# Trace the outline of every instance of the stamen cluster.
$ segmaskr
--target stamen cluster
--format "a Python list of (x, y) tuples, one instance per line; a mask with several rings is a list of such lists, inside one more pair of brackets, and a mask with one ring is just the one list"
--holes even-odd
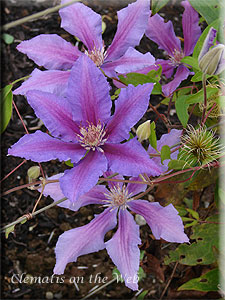
[(219, 138), (216, 138), (214, 132), (209, 130), (204, 126), (200, 127), (196, 129), (191, 125), (189, 125), (185, 135), (181, 137), (182, 144), (183, 144), (179, 154), (179, 159), (187, 162), (191, 166), (208, 164), (218, 158), (221, 152), (219, 144)]
[(79, 141), (81, 146), (85, 148), (87, 150), (91, 150), (95, 151), (96, 149), (100, 151), (100, 152), (104, 152), (103, 151), (100, 147), (101, 146), (106, 142), (107, 138), (104, 139), (105, 134), (106, 136), (106, 131), (104, 130), (104, 126), (102, 125), (100, 121), (99, 121), (96, 127), (93, 123), (89, 123), (87, 127), (80, 127), (80, 134), (77, 135)]
[(108, 200), (106, 200), (104, 201), (108, 203), (104, 206), (111, 206), (113, 209), (116, 208), (126, 209), (127, 207), (127, 202), (128, 202), (134, 199), (131, 198), (132, 194), (131, 192), (129, 195), (128, 190), (124, 184), (121, 188), (119, 185), (117, 185), (112, 188), (111, 188), (109, 192), (104, 194)]
[(174, 49), (173, 54), (173, 55), (169, 57), (170, 62), (171, 62), (170, 64), (175, 67), (179, 66), (181, 64), (181, 60), (184, 56), (184, 54), (182, 50), (178, 51), (180, 50)]
[(107, 51), (105, 51), (105, 47), (104, 46), (100, 49), (96, 48), (96, 46), (94, 46), (93, 50), (85, 50), (85, 54), (95, 63), (97, 67), (100, 67), (104, 62), (107, 56)]

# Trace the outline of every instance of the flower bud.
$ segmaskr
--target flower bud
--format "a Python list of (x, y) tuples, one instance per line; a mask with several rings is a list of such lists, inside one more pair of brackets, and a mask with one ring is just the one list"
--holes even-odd
[(38, 166), (33, 166), (29, 168), (27, 172), (28, 178), (30, 183), (35, 179), (37, 179), (39, 177), (40, 173), (40, 167)]
[(218, 44), (207, 52), (200, 60), (199, 62), (199, 66), (202, 72), (209, 75), (216, 75), (220, 73), (224, 70), (225, 70), (225, 45), (221, 44)]
[(138, 137), (138, 139), (140, 142), (149, 138), (150, 134), (150, 120), (147, 121), (142, 124), (138, 126), (136, 133)]

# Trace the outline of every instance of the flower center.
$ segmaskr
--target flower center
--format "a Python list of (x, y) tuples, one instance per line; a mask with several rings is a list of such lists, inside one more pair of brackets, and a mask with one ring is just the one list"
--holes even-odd
[(184, 56), (184, 54), (182, 50), (180, 51), (176, 49), (174, 49), (173, 54), (172, 56), (169, 56), (169, 60), (172, 62), (170, 64), (174, 66), (175, 67), (177, 67), (180, 63), (181, 65), (181, 60)]
[(93, 123), (89, 123), (87, 127), (80, 127), (80, 134), (77, 135), (80, 145), (86, 149), (87, 150), (91, 150), (95, 151), (95, 149), (100, 150), (98, 151), (102, 152), (104, 151), (99, 147), (102, 146), (108, 138), (104, 138), (105, 134), (106, 136), (106, 132), (104, 129), (104, 124), (103, 126), (100, 122), (100, 120), (97, 125), (96, 127)]
[(89, 51), (85, 50), (85, 54), (95, 63), (97, 67), (99, 67), (103, 64), (105, 59), (107, 56), (107, 51), (105, 51), (105, 47), (104, 46), (100, 49), (97, 49), (95, 45), (93, 49), (94, 50)]
[(126, 209), (128, 205), (126, 203), (132, 200), (131, 195), (132, 197), (132, 193), (128, 194), (128, 191), (125, 185), (122, 186), (122, 188), (118, 185), (111, 188), (109, 192), (104, 194), (108, 200), (106, 200), (104, 201), (108, 203), (104, 206), (110, 206), (114, 209), (119, 207), (123, 209)]

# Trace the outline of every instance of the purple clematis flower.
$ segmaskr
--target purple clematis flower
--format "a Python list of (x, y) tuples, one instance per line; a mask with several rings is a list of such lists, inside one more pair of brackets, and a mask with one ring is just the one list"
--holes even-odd
[(95, 185), (99, 177), (109, 168), (126, 176), (137, 176), (141, 173), (146, 173), (153, 176), (161, 174), (161, 169), (149, 158), (147, 153), (135, 137), (128, 142), (121, 144), (121, 142), (129, 138), (129, 132), (132, 126), (138, 122), (148, 108), (150, 94), (153, 88), (153, 83), (136, 86), (130, 86), (122, 91), (116, 103), (115, 113), (111, 117), (111, 99), (109, 93), (109, 84), (102, 73), (88, 56), (83, 55), (76, 62), (73, 68), (68, 82), (67, 97), (60, 97), (53, 94), (41, 91), (28, 91), (27, 96), (28, 102), (32, 106), (38, 117), (42, 119), (52, 136), (40, 131), (22, 137), (8, 152), (11, 155), (22, 157), (38, 162), (43, 162), (55, 159), (66, 162), (69, 158), (75, 166), (70, 170), (65, 171), (65, 175), (60, 179), (61, 187), (65, 196), (73, 202)]
[[(128, 209), (143, 216), (150, 227), (156, 239), (163, 239), (170, 242), (182, 243), (190, 241), (184, 231), (184, 227), (181, 219), (177, 211), (171, 203), (164, 208), (158, 202), (151, 203), (145, 200), (134, 200), (134, 196), (146, 189), (146, 185), (130, 183), (126, 186), (114, 181), (109, 183), (109, 189), (102, 185), (96, 186), (87, 193), (80, 197), (73, 208), (68, 200), (61, 203), (67, 208), (71, 208), (76, 211), (81, 207), (90, 204), (99, 204), (107, 207), (102, 213), (98, 215), (88, 224), (65, 232), (59, 238), (55, 248), (56, 256), (56, 264), (54, 270), (54, 274), (63, 274), (67, 263), (76, 261), (79, 256), (101, 250), (105, 248), (114, 263), (120, 272), (124, 280), (127, 287), (133, 290), (138, 290), (138, 277), (137, 273), (139, 268), (140, 254), (138, 244), (141, 244), (139, 228)], [(62, 192), (58, 183), (46, 185), (44, 193), (53, 197), (55, 201), (59, 200), (59, 196), (63, 196)], [(118, 215), (118, 229), (112, 238), (108, 241), (104, 243), (104, 237), (106, 233), (116, 227), (117, 221), (117, 213)], [(140, 178), (131, 178), (131, 180), (140, 181)], [(123, 179), (123, 176), (117, 176), (116, 179)], [(112, 172), (108, 172), (104, 175), (109, 176)], [(55, 178), (61, 176), (61, 173), (53, 177)]]
[[(159, 153), (164, 145), (168, 145), (170, 147), (179, 143), (180, 143), (182, 132), (182, 130), (172, 129), (170, 132), (161, 136), (160, 140), (157, 141), (157, 148), (158, 152), (150, 145), (149, 144), (148, 152), (152, 154), (156, 154)], [(161, 168), (163, 172), (166, 172), (168, 169), (168, 164), (170, 160), (171, 159), (167, 159), (163, 161), (163, 164), (161, 164), (161, 157), (159, 156), (155, 157), (152, 158), (152, 159), (157, 165), (161, 165)], [(172, 152), (170, 158), (173, 160), (177, 159), (177, 156), (179, 152), (179, 150)]]
[[(138, 45), (146, 29), (149, 15), (150, 0), (138, 0), (134, 3), (130, 4), (125, 8), (118, 12), (118, 24), (117, 31), (110, 46), (106, 50), (102, 36), (102, 21), (101, 16), (93, 11), (88, 7), (81, 3), (76, 3), (70, 6), (64, 8), (59, 11), (61, 18), (61, 27), (81, 40), (86, 47), (84, 52), (79, 51), (78, 47), (74, 46), (56, 34), (45, 34), (39, 35), (27, 41), (24, 41), (17, 46), (18, 50), (26, 55), (38, 65), (45, 67), (49, 71), (42, 71), (35, 69), (32, 73), (30, 78), (14, 91), (14, 94), (26, 94), (27, 91), (35, 89), (55, 93), (64, 94), (70, 71), (64, 71), (71, 69), (78, 57), (85, 54), (91, 58), (99, 68), (100, 67), (109, 77), (116, 76), (117, 73), (132, 72), (155, 63), (154, 57), (149, 53), (143, 54), (134, 49), (134, 46)], [(61, 1), (63, 3), (68, 1)]]
[[(162, 67), (162, 72), (168, 79), (172, 76), (175, 69), (177, 70), (172, 81), (162, 87), (163, 93), (167, 96), (171, 95), (180, 84), (184, 80), (187, 78), (190, 73), (189, 69), (180, 61), (183, 57), (191, 55), (194, 49), (196, 43), (201, 34), (201, 30), (199, 24), (198, 26), (199, 18), (198, 13), (193, 9), (188, 0), (180, 2), (185, 9), (183, 13), (182, 20), (183, 33), (184, 41), (184, 49), (182, 50), (181, 46), (181, 42), (179, 38), (175, 36), (173, 26), (171, 20), (165, 23), (163, 18), (158, 14), (156, 14), (150, 17), (149, 18), (147, 29), (145, 33), (147, 37), (157, 43), (160, 49), (162, 49), (166, 51), (170, 59), (166, 60), (160, 59), (156, 60), (156, 64), (160, 64)], [(148, 72), (148, 69), (145, 70)]]

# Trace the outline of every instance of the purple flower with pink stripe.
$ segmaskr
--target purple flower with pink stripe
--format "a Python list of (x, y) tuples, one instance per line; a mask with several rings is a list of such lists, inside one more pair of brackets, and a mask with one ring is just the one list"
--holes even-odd
[(66, 171), (60, 182), (63, 193), (73, 202), (95, 185), (102, 174), (109, 169), (127, 176), (137, 176), (141, 173), (146, 173), (155, 176), (161, 174), (161, 167), (152, 161), (145, 150), (135, 137), (122, 145), (121, 142), (129, 139), (129, 131), (140, 119), (147, 110), (150, 96), (153, 87), (152, 83), (141, 85), (135, 87), (131, 85), (121, 91), (120, 95), (116, 102), (115, 112), (111, 117), (111, 110), (112, 102), (109, 94), (110, 86), (102, 73), (88, 56), (82, 55), (76, 62), (71, 70), (66, 97), (61, 97), (44, 91), (28, 91), (27, 98), (29, 103), (37, 115), (44, 123), (51, 135), (38, 131), (33, 134), (25, 135), (7, 152), (11, 155), (22, 157), (38, 162), (43, 162), (56, 159), (63, 161), (71, 160), (74, 165), (72, 169)]
[[(63, 95), (66, 88), (70, 72), (64, 70), (71, 70), (76, 60), (81, 56), (85, 54), (91, 58), (95, 63), (99, 67), (110, 77), (117, 76), (117, 73), (132, 72), (155, 63), (154, 57), (150, 53), (142, 54), (133, 48), (139, 43), (146, 29), (150, 10), (150, 0), (138, 0), (134, 3), (130, 4), (125, 8), (118, 12), (118, 22), (117, 31), (110, 46), (106, 50), (102, 36), (102, 20), (101, 16), (88, 7), (81, 3), (77, 3), (61, 9), (59, 12), (61, 19), (61, 27), (71, 34), (80, 39), (85, 47), (84, 51), (80, 51), (77, 47), (66, 41), (58, 35), (54, 34), (45, 34), (39, 35), (27, 41), (24, 41), (17, 46), (18, 50), (26, 55), (38, 65), (45, 67), (48, 71), (42, 71), (35, 69), (32, 73), (30, 78), (14, 91), (14, 94), (26, 94), (26, 92), (33, 89), (56, 93)], [(69, 1), (67, 0), (61, 2), (64, 3)]]
[[(201, 29), (199, 25), (199, 17), (197, 12), (193, 9), (188, 0), (180, 2), (185, 9), (182, 17), (182, 22), (184, 42), (184, 49), (181, 48), (181, 42), (179, 38), (175, 34), (171, 20), (165, 23), (163, 18), (158, 14), (149, 17), (148, 24), (147, 28), (145, 33), (147, 37), (153, 41), (158, 44), (159, 48), (164, 50), (167, 52), (169, 59), (167, 60), (160, 59), (156, 60), (156, 64), (160, 64), (162, 67), (162, 72), (168, 79), (172, 76), (175, 69), (174, 79), (167, 84), (163, 85), (162, 88), (163, 93), (167, 96), (171, 95), (180, 84), (184, 80), (189, 76), (190, 72), (189, 70), (181, 61), (182, 57), (188, 56), (192, 54), (195, 46), (201, 34)], [(148, 69), (145, 71), (148, 72)]]
[[(138, 247), (141, 242), (138, 226), (129, 210), (134, 212), (143, 216), (150, 227), (155, 238), (177, 243), (190, 242), (187, 236), (184, 232), (184, 227), (181, 219), (177, 211), (172, 204), (162, 207), (159, 203), (146, 201), (147, 200), (134, 199), (135, 195), (145, 191), (146, 184), (130, 183), (126, 186), (121, 183), (113, 181), (109, 182), (108, 189), (102, 185), (96, 186), (88, 192), (80, 197), (77, 202), (73, 204), (68, 200), (64, 201), (59, 205), (76, 211), (83, 206), (91, 204), (99, 204), (105, 207), (105, 210), (94, 218), (91, 222), (83, 226), (64, 232), (59, 238), (55, 248), (56, 256), (56, 264), (54, 270), (54, 274), (63, 274), (67, 263), (76, 261), (79, 256), (98, 251), (106, 248), (109, 255), (113, 262), (117, 267), (125, 281), (125, 285), (132, 290), (138, 290), (138, 273), (140, 258), (140, 251)], [(46, 184), (44, 192), (45, 196), (50, 195), (56, 201), (64, 197), (62, 192), (58, 183)], [(118, 218), (118, 226), (117, 230), (111, 239), (104, 243), (104, 237), (106, 233), (116, 227)], [(61, 173), (50, 178), (51, 179), (59, 178)], [(120, 175), (115, 177), (115, 179), (124, 179)], [(113, 172), (107, 172), (104, 176), (109, 176)], [(129, 179), (135, 181), (140, 181), (140, 178)]]

